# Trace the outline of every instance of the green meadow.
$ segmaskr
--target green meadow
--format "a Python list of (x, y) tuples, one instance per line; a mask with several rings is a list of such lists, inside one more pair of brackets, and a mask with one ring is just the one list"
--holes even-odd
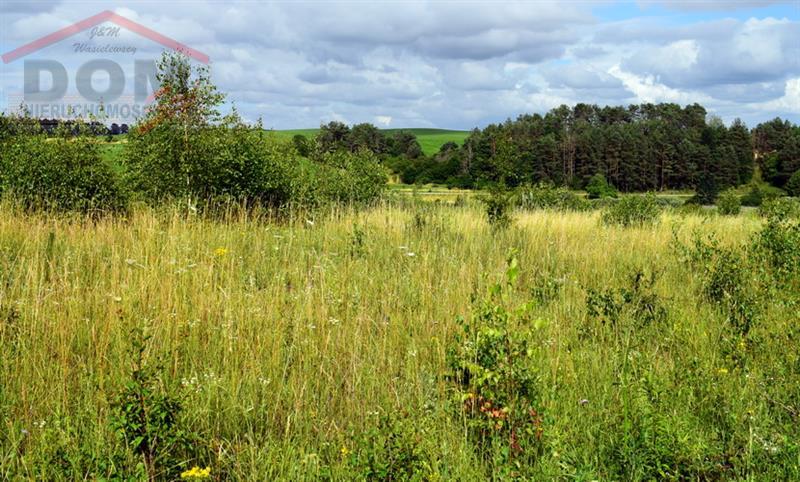
[(0, 378), (0, 477), (11, 480), (169, 480), (197, 465), (217, 480), (798, 480), (800, 452), (798, 424), (800, 381), (797, 266), (769, 257), (780, 249), (784, 260), (799, 259), (790, 224), (772, 224), (752, 212), (731, 216), (664, 210), (653, 223), (627, 227), (602, 223), (600, 211), (516, 210), (507, 229), (492, 228), (478, 202), (419, 203), (405, 195), (369, 208), (296, 213), (285, 221), (235, 209), (217, 218), (199, 217), (179, 209), (135, 207), (127, 216), (101, 218), (27, 213), (5, 203), (0, 209)]

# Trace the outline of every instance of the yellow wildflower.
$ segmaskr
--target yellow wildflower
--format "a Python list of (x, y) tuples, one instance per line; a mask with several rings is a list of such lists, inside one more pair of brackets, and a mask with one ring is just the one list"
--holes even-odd
[(346, 457), (350, 454), (350, 450), (345, 446), (342, 446), (340, 452), (342, 456), (342, 457)]
[(206, 479), (210, 478), (211, 469), (208, 467), (201, 469), (196, 466), (181, 473), (181, 479)]
[(228, 249), (224, 247), (217, 247), (214, 251), (214, 255), (218, 257), (222, 257), (228, 254)]
[(728, 373), (728, 369), (726, 368), (720, 368), (719, 367), (718, 372), (720, 375), (724, 375)]

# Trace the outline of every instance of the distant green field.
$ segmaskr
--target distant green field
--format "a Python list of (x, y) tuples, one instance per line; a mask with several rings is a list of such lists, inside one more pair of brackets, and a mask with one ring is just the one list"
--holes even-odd
[[(435, 154), (440, 148), (444, 144), (451, 141), (461, 145), (469, 134), (469, 131), (449, 130), (445, 129), (425, 128), (405, 128), (401, 129), (382, 129), (382, 131), (389, 134), (400, 131), (405, 131), (413, 133), (417, 138), (425, 154), (430, 155)], [(293, 129), (289, 130), (276, 130), (272, 132), (281, 137), (291, 138), (295, 135), (300, 134), (309, 137), (315, 136), (319, 131), (319, 129)]]

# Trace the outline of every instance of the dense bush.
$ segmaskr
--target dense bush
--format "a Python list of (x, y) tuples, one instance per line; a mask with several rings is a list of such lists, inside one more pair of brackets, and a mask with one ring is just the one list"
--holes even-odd
[(512, 200), (512, 196), (511, 192), (507, 191), (504, 186), (493, 186), (490, 191), (489, 195), (481, 198), (481, 201), (484, 203), (488, 222), (495, 229), (504, 229), (508, 227), (512, 224), (513, 220), (511, 211), (513, 207)]
[(769, 218), (767, 223), (762, 230), (756, 237), (753, 244), (756, 252), (771, 268), (777, 279), (784, 281), (800, 275), (800, 221), (774, 215)]
[[(372, 152), (365, 149), (354, 152), (342, 149), (323, 150), (316, 153), (296, 138), (291, 143), (280, 141), (265, 133), (259, 124), (252, 127), (244, 124), (235, 112), (223, 118), (216, 111), (223, 98), (210, 81), (205, 69), (192, 70), (187, 60), (179, 56), (166, 54), (160, 65), (159, 78), (162, 85), (156, 98), (156, 104), (130, 134), (125, 156), (131, 186), (149, 201), (177, 198), (187, 198), (200, 201), (235, 200), (275, 207), (291, 204), (318, 205), (328, 202), (365, 202), (380, 195), (386, 180), (385, 172)], [(312, 160), (303, 158), (298, 154), (298, 148), (314, 155)]]
[(758, 185), (759, 184), (752, 183), (747, 193), (741, 197), (741, 206), (756, 207), (761, 206), (764, 199), (764, 193)]
[(608, 183), (606, 179), (603, 175), (598, 173), (590, 179), (585, 189), (587, 191), (589, 199), (598, 199), (608, 197), (617, 197), (617, 190), (612, 185)]
[(383, 191), (387, 177), (386, 169), (381, 165), (376, 155), (366, 149), (357, 152), (341, 151), (326, 153), (313, 160), (302, 159), (292, 172), (292, 203), (305, 206), (317, 206), (330, 202), (353, 203), (365, 203), (376, 199)]
[(420, 421), (392, 414), (381, 416), (376, 424), (355, 437), (356, 445), (352, 450), (345, 446), (339, 452), (345, 457), (348, 468), (356, 480), (393, 481), (405, 481), (430, 480), (434, 474), (435, 451), (430, 444), (430, 439), (434, 435), (428, 427)]
[(515, 197), (517, 206), (523, 209), (549, 209), (577, 211), (583, 211), (591, 208), (591, 203), (568, 189), (563, 187), (556, 187), (550, 184), (542, 183), (536, 185), (517, 188), (517, 193)]
[(638, 270), (631, 276), (630, 287), (597, 289), (591, 288), (587, 289), (587, 315), (591, 319), (600, 321), (604, 325), (608, 325), (617, 328), (623, 318), (629, 320), (638, 328), (652, 324), (663, 323), (667, 318), (667, 310), (662, 301), (656, 293), (654, 289), (657, 279), (656, 273), (651, 273), (648, 277), (642, 270)]
[(741, 201), (737, 194), (731, 190), (727, 190), (719, 195), (716, 201), (718, 212), (723, 215), (736, 215), (740, 213), (741, 209)]
[(640, 226), (657, 222), (661, 211), (656, 198), (654, 194), (649, 193), (645, 195), (631, 195), (625, 196), (605, 210), (602, 215), (602, 220), (605, 224), (626, 226)]
[(774, 218), (783, 219), (800, 218), (800, 200), (787, 198), (773, 198), (765, 201), (759, 209), (759, 214), (766, 218)]
[(169, 198), (188, 197), (201, 200), (227, 198), (255, 201), (271, 205), (278, 205), (288, 202), (291, 192), (291, 166), (296, 163), (297, 155), (288, 143), (279, 142), (258, 129), (253, 130), (232, 118), (219, 125), (199, 127), (183, 133), (173, 125), (163, 124), (148, 130), (138, 127), (131, 132), (125, 151), (125, 164), (128, 170), (131, 186), (148, 200), (157, 201)]
[(789, 195), (797, 197), (800, 197), (800, 170), (798, 170), (790, 177), (785, 187), (785, 188)]
[(125, 206), (127, 197), (113, 171), (101, 158), (96, 140), (88, 136), (61, 135), (49, 138), (24, 126), (25, 121), (20, 121), (13, 135), (6, 135), (1, 144), (0, 161), (0, 190), (27, 208), (39, 208), (49, 210), (89, 212), (93, 213), (122, 210)]

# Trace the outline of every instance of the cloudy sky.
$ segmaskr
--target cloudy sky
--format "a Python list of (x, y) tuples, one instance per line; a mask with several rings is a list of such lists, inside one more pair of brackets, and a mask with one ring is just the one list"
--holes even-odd
[[(750, 125), (779, 116), (800, 122), (800, 0), (785, 2), (755, 1), (570, 1), (562, 2), (528, 1), (511, 3), (443, 1), (373, 2), (276, 2), (131, 1), (114, 7), (109, 2), (48, 2), (0, 0), (0, 52), (7, 52), (109, 8), (116, 13), (209, 55), (214, 80), (247, 119), (263, 118), (265, 126), (279, 129), (313, 127), (327, 121), (370, 122), (386, 127), (435, 127), (468, 129), (529, 112), (545, 112), (556, 105), (582, 102), (613, 105), (646, 102), (700, 103), (728, 122), (739, 116)], [(162, 47), (127, 30), (112, 38), (92, 38), (87, 30), (23, 57), (1, 65), (0, 102), (6, 108), (22, 90), (24, 61), (54, 58), (66, 66), (73, 84), (78, 64), (106, 56), (123, 66), (131, 90), (134, 59), (155, 58)], [(75, 51), (75, 43), (134, 46), (136, 53), (99, 54)], [(92, 82), (101, 87), (106, 80), (100, 72)]]

